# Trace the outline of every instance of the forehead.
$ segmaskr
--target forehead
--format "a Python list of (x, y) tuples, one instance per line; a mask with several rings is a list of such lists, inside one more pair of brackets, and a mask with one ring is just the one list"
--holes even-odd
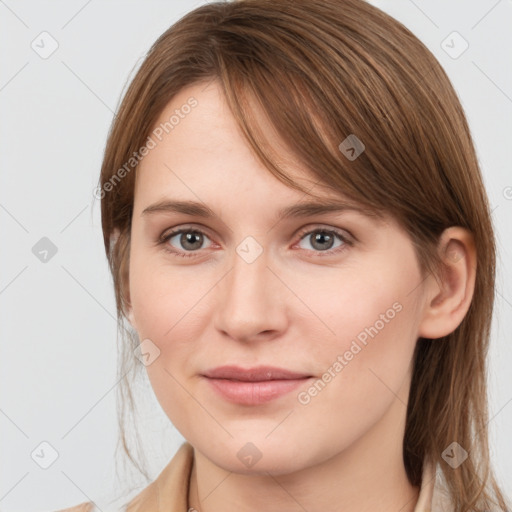
[[(279, 190), (291, 198), (304, 194), (285, 185), (274, 177), (252, 151), (232, 114), (216, 81), (207, 83), (194, 84), (180, 91), (166, 106), (155, 123), (150, 134), (154, 147), (142, 159), (136, 172), (136, 191), (143, 194), (169, 186), (185, 187), (199, 186), (204, 189), (221, 192), (228, 187), (237, 187), (240, 192), (245, 189), (254, 193), (265, 194), (271, 189), (275, 195)], [(272, 150), (279, 164), (294, 181), (307, 189), (315, 187), (316, 193), (322, 187), (317, 178), (312, 175), (285, 146), (283, 142), (262, 112), (256, 109), (250, 113), (257, 119), (265, 135), (272, 143)]]
[[(272, 149), (280, 166), (295, 182), (305, 189), (306, 193), (291, 187), (277, 179), (264, 165), (254, 153), (243, 135), (226, 102), (219, 85), (214, 82), (195, 84), (180, 91), (168, 104), (162, 112), (154, 125), (151, 138), (156, 142), (154, 148), (142, 159), (136, 174), (135, 209), (139, 215), (148, 210), (157, 211), (195, 212), (197, 216), (212, 217), (214, 212), (232, 210), (240, 215), (258, 215), (272, 211), (272, 218), (298, 217), (324, 213), (331, 211), (356, 211), (375, 218), (374, 213), (351, 201), (339, 191), (329, 188), (310, 173), (288, 149), (261, 110), (256, 108), (252, 111), (267, 140), (272, 142)], [(169, 202), (188, 203), (170, 206)], [(297, 202), (309, 204), (297, 207)]]

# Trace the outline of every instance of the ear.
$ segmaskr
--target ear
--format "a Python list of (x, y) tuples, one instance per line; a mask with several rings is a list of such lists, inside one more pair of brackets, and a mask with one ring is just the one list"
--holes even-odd
[(476, 272), (476, 253), (473, 236), (467, 229), (457, 226), (446, 229), (442, 234), (438, 244), (438, 252), (442, 262), (440, 271), (438, 276), (428, 275), (425, 288), (426, 292), (422, 319), (420, 323), (418, 335), (425, 338), (434, 339), (443, 337), (451, 333), (460, 325), (470, 306), (474, 291)]
[(119, 243), (121, 246), (129, 243), (129, 240), (124, 237), (120, 240), (120, 230), (115, 227), (110, 236), (110, 252), (117, 251), (117, 258), (120, 266), (119, 270), (122, 302), (124, 307), (124, 315), (135, 330), (137, 330), (130, 299), (129, 286), (129, 257), (127, 257), (127, 247), (123, 247), (115, 246)]

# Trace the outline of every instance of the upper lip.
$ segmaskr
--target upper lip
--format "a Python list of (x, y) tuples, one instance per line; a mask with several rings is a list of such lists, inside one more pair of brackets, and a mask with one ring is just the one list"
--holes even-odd
[(202, 374), (203, 376), (216, 379), (226, 379), (253, 382), (275, 380), (286, 380), (301, 379), (309, 377), (309, 374), (296, 372), (281, 368), (269, 366), (261, 366), (250, 368), (244, 368), (232, 365), (226, 365), (208, 370)]

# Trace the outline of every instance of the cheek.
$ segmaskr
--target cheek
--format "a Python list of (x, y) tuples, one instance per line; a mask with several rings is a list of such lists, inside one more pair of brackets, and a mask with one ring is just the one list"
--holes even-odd
[(149, 380), (162, 409), (176, 428), (183, 434), (194, 430), (194, 424), (198, 411), (187, 390), (190, 386), (188, 379), (194, 365), (190, 363), (194, 356), (194, 344), (190, 342), (197, 337), (201, 325), (198, 321), (202, 304), (200, 300), (205, 293), (197, 278), (184, 272), (172, 272), (159, 261), (147, 255), (140, 255), (134, 250), (130, 263), (130, 298), (140, 340), (149, 339), (158, 348), (158, 355), (146, 368)]
[[(300, 412), (297, 417), (312, 430), (331, 441), (324, 446), (326, 458), (334, 446), (340, 451), (348, 447), (383, 418), (394, 404), (395, 410), (401, 410), (405, 407), (410, 374), (410, 367), (416, 340), (414, 331), (416, 314), (413, 305), (402, 297), (400, 303), (395, 302), (387, 293), (378, 298), (374, 295), (370, 306), (362, 297), (347, 302), (345, 314), (340, 314), (336, 331), (336, 339), (323, 346), (314, 357), (319, 363), (318, 378), (307, 387), (300, 390), (296, 398)], [(385, 315), (385, 321), (380, 318), (381, 314)]]
[(382, 270), (376, 265), (365, 264), (363, 268), (353, 268), (343, 269), (325, 274), (325, 267), (316, 274), (306, 273), (301, 274), (301, 279), (296, 282), (294, 288), (298, 296), (305, 298), (310, 314), (295, 317), (295, 323), (302, 322), (301, 331), (309, 333), (309, 338), (322, 338), (322, 343), (311, 343), (304, 340), (309, 351), (313, 350), (318, 360), (327, 365), (332, 358), (349, 350), (354, 354), (347, 353), (347, 359), (359, 360), (383, 355), (379, 352), (392, 352), (401, 346), (413, 344), (418, 314), (415, 296), (411, 292), (419, 281), (419, 274), (414, 264), (414, 258), (409, 262), (405, 261), (400, 266), (388, 262)]
[(170, 264), (165, 264), (161, 255), (138, 254), (135, 250), (130, 262), (130, 295), (133, 312), (140, 337), (153, 338), (162, 341), (175, 338), (177, 333), (186, 332), (195, 324), (193, 320), (201, 310), (201, 302), (211, 287), (206, 279), (206, 274), (203, 279), (192, 266), (173, 270)]
[(211, 291), (215, 281), (205, 268), (202, 273), (192, 266), (177, 269), (163, 263), (161, 257), (139, 254), (135, 251), (130, 263), (130, 295), (133, 312), (140, 340), (149, 339), (157, 347), (159, 354), (157, 359), (146, 368), (148, 375), (157, 394), (159, 399), (165, 400), (169, 393), (179, 402), (181, 395), (181, 389), (178, 383), (192, 377), (197, 369), (198, 343), (211, 315)]
[[(419, 272), (415, 265), (413, 257), (408, 260), (404, 258), (400, 263), (387, 262), (382, 269), (375, 265), (366, 265), (364, 269), (356, 268), (333, 274), (329, 280), (316, 279), (310, 278), (301, 281), (301, 293), (308, 298), (308, 305), (324, 323), (322, 342), (306, 344), (308, 351), (318, 363), (319, 374), (328, 371), (336, 376), (328, 387), (344, 393), (348, 390), (355, 395), (359, 393), (390, 393), (387, 385), (396, 392), (407, 374), (417, 338), (419, 315), (415, 294), (411, 292), (420, 280)], [(303, 331), (311, 333), (313, 320), (304, 319)]]

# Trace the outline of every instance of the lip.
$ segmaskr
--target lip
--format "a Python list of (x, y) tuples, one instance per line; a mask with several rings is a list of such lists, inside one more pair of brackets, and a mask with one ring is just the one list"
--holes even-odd
[(250, 368), (244, 368), (236, 366), (222, 366), (205, 371), (202, 375), (216, 392), (220, 394), (223, 398), (233, 403), (244, 405), (256, 405), (266, 403), (292, 391), (313, 376), (308, 374), (296, 372), (281, 368), (268, 366), (261, 366)]

